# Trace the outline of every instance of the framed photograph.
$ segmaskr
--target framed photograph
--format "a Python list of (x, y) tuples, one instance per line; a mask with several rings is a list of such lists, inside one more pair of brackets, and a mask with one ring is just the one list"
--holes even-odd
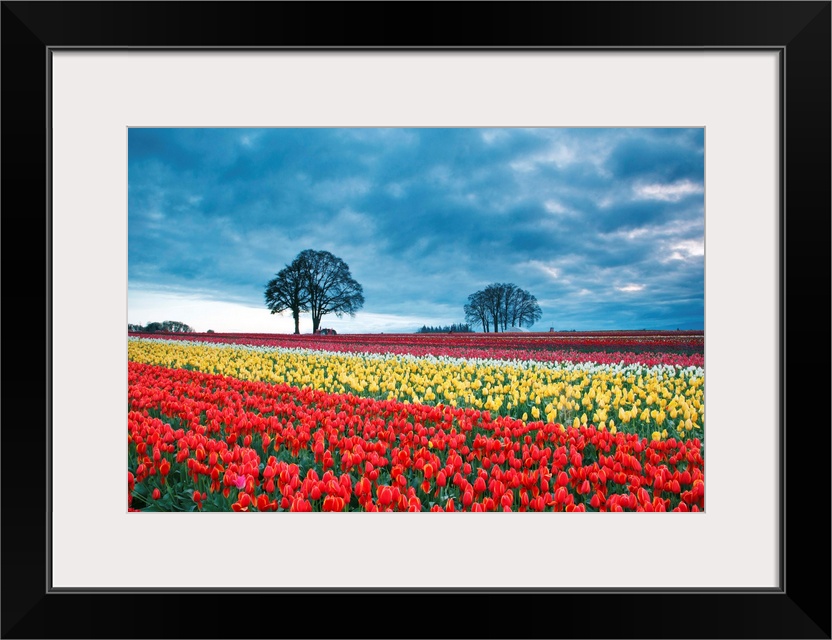
[[(2, 2), (2, 39), (5, 340), (2, 451), (2, 637), (231, 637), (305, 635), (407, 636), (415, 614), (431, 629), (430, 607), (452, 621), (453, 636), (630, 637), (830, 637), (829, 520), (824, 514), (829, 475), (828, 373), (815, 361), (829, 334), (830, 142), (830, 2), (264, 3)], [(392, 476), (364, 497), (283, 493), (283, 501), (253, 490), (268, 463), (213, 478), (212, 503), (198, 484), (162, 494), (160, 481), (137, 471), (143, 461), (168, 476), (131, 429), (125, 457), (125, 394), (159, 357), (147, 331), (174, 331), (191, 318), (203, 345), (229, 333), (281, 333), (279, 348), (364, 334), (361, 351), (373, 350), (383, 335), (441, 331), (442, 358), (482, 348), (490, 328), (517, 353), (532, 346), (524, 331), (632, 329), (705, 333), (700, 376), (668, 406), (653, 388), (654, 414), (634, 401), (609, 416), (603, 402), (583, 411), (494, 393), (468, 398), (473, 407), (525, 424), (537, 418), (563, 429), (549, 434), (563, 446), (641, 420), (684, 431), (705, 426), (703, 392), (708, 399), (707, 448), (700, 465), (689, 457), (642, 498), (633, 484), (622, 514), (595, 478), (578, 478), (582, 460), (562, 462), (564, 479), (535, 476), (536, 491), (500, 491), (504, 505), (461, 477), (453, 496), (436, 483), (430, 450), (447, 442), (426, 432), (418, 481)], [(309, 284), (314, 266), (331, 257), (351, 295), (338, 307), (281, 298), (280, 285), (296, 271)], [(422, 386), (391, 402), (430, 403), (438, 393), (453, 407), (454, 391)], [(185, 353), (171, 337), (166, 343), (192, 378), (201, 375), (197, 351)], [(653, 452), (677, 446), (673, 432), (639, 431)], [(517, 302), (489, 315), (482, 301), (489, 285)], [(205, 511), (346, 511), (350, 502), (377, 513), (237, 514)], [(333, 394), (364, 386), (346, 358)], [(261, 309), (217, 292), (263, 289)], [(500, 264), (498, 275), (450, 267), (454, 260)], [(315, 203), (300, 219), (270, 211), (275, 204)], [(463, 327), (480, 335), (473, 348), (459, 343)], [(259, 437), (251, 446), (266, 456), (279, 448)], [(457, 505), (492, 513), (438, 514)], [(98, 613), (116, 604), (120, 627)], [(326, 468), (324, 443), (308, 464)], [(7, 310), (28, 318), (22, 335)], [(347, 477), (351, 463), (341, 452), (336, 462)], [(822, 299), (804, 302), (807, 282)], [(670, 487), (684, 471), (689, 490)]]

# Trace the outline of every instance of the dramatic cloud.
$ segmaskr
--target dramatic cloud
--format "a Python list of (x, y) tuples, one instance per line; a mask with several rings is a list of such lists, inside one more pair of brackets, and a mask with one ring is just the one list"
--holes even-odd
[(703, 185), (686, 180), (682, 180), (671, 184), (661, 184), (659, 183), (639, 185), (635, 187), (635, 192), (640, 198), (647, 199), (654, 199), (672, 202), (676, 202), (688, 196), (701, 194), (705, 191)]
[[(292, 318), (271, 315), (263, 303), (264, 284), (304, 249), (328, 250), (343, 259), (364, 289), (365, 305), (355, 318), (326, 316), (322, 324), (343, 332), (412, 331), (424, 324), (437, 325), (463, 321), (467, 296), (492, 282), (512, 282), (536, 295), (544, 316), (532, 329), (652, 329), (704, 328), (704, 137), (702, 129), (351, 129), (137, 129), (129, 129), (129, 270), (128, 321), (135, 324), (175, 319), (205, 331), (292, 331)], [(302, 317), (301, 331), (311, 331), (311, 320)]]

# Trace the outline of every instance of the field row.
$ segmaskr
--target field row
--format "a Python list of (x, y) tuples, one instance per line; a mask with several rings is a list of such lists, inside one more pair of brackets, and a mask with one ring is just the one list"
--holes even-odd
[(327, 336), (257, 334), (164, 334), (165, 339), (227, 344), (318, 350), (346, 353), (370, 353), (503, 360), (534, 360), (540, 362), (555, 363), (568, 361), (574, 363), (668, 365), (684, 367), (702, 367), (704, 363), (704, 338), (700, 332), (666, 332), (643, 334), (580, 334), (574, 333), (544, 334), (492, 334), (470, 333), (444, 334), (390, 334)]
[[(248, 380), (191, 370), (130, 362), (128, 409), (128, 500), (131, 510), (286, 511), (698, 511), (704, 508), (703, 446), (699, 437), (655, 439), (580, 423), (576, 426), (496, 415), (487, 410), (376, 399), (303, 387)], [(146, 352), (131, 352), (131, 358)]]
[(537, 420), (571, 426), (594, 425), (598, 430), (623, 431), (652, 439), (704, 437), (704, 373), (700, 367), (581, 364), (564, 363), (557, 365), (532, 361), (479, 360), (387, 354), (359, 354), (322, 351), (132, 338), (127, 342), (130, 361), (175, 368), (182, 368), (246, 380), (283, 383), (301, 388), (312, 388), (331, 394), (350, 394), (378, 400), (476, 409), (524, 421)]

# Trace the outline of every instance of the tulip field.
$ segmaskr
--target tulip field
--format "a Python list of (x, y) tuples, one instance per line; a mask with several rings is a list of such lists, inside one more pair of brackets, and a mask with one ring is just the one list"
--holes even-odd
[(128, 511), (412, 511), (534, 511), (704, 511), (704, 340), (702, 332), (510, 333), (506, 334), (396, 334), (306, 336), (263, 334), (129, 334), (128, 344)]

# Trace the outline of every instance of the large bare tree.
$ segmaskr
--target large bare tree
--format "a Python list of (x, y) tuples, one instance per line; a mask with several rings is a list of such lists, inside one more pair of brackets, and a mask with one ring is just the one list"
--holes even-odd
[(352, 276), (348, 265), (340, 258), (327, 251), (319, 251), (308, 249), (303, 251), (268, 283), (265, 291), (266, 305), (275, 313), (291, 310), (295, 323), (295, 334), (299, 333), (299, 313), (311, 312), (314, 332), (318, 331), (323, 316), (332, 313), (341, 318), (345, 313), (352, 316), (364, 305), (363, 288)]
[(307, 268), (302, 258), (298, 256), (267, 283), (265, 291), (265, 301), (272, 314), (281, 313), (287, 310), (292, 312), (295, 327), (294, 333), (299, 335), (299, 317), (301, 312), (308, 312), (310, 301), (307, 285), (308, 273)]
[(313, 324), (313, 333), (318, 331), (322, 317), (332, 312), (339, 318), (346, 314), (353, 316), (364, 304), (363, 290), (361, 285), (352, 277), (348, 265), (340, 258), (327, 251), (304, 250), (298, 257), (304, 262), (307, 280), (306, 284)]

